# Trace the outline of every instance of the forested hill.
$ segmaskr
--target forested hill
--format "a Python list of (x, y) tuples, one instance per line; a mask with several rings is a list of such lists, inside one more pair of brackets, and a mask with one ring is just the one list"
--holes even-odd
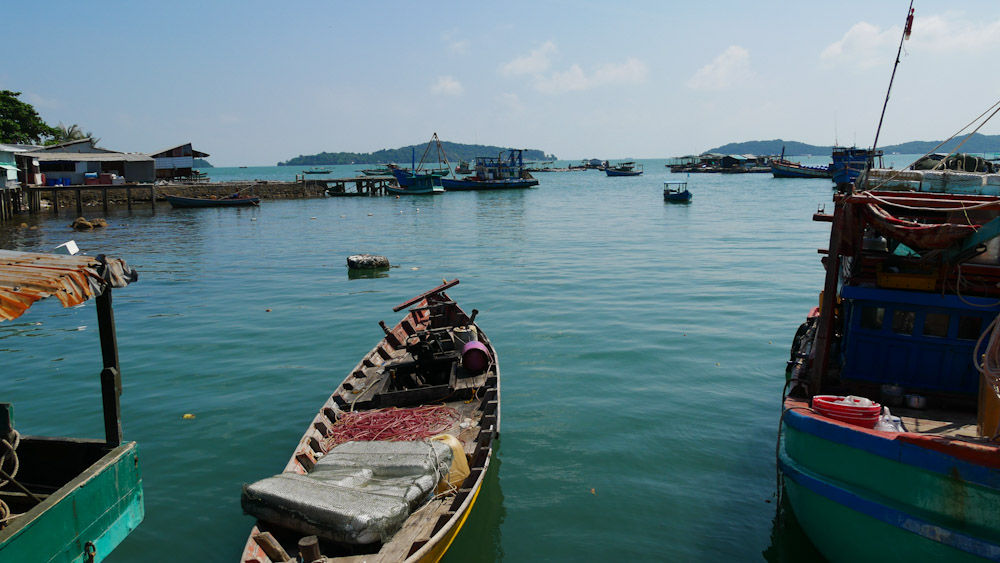
[[(392, 162), (400, 164), (410, 163), (412, 155), (414, 149), (418, 163), (428, 145), (421, 144), (402, 147), (397, 149), (385, 149), (371, 153), (338, 152), (334, 153), (324, 152), (312, 155), (301, 155), (276, 164), (280, 166), (328, 165), (349, 164), (382, 164)], [(476, 157), (485, 156), (497, 156), (501, 151), (510, 150), (502, 147), (454, 143), (442, 141), (441, 144), (449, 161), (456, 163), (460, 160), (470, 161)], [(542, 150), (526, 149), (523, 154), (524, 160), (556, 160), (555, 155), (546, 155)], [(436, 147), (432, 146), (428, 152), (427, 159), (434, 163), (438, 161)]]
[[(774, 140), (731, 143), (704, 151), (708, 153), (730, 154), (780, 155), (784, 146), (786, 156), (818, 155), (831, 154), (832, 146), (818, 146), (792, 141)], [(984, 135), (976, 133), (960, 148), (963, 153), (995, 153), (1000, 152), (1000, 135)], [(905, 143), (878, 147), (886, 153), (923, 154), (934, 150), (940, 141), (913, 141)], [(936, 150), (936, 152), (951, 152), (964, 138), (964, 136), (952, 140)]]

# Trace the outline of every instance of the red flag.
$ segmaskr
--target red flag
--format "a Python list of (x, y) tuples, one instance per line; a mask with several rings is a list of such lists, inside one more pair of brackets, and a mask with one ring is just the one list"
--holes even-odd
[(915, 9), (911, 8), (906, 20), (904, 31), (904, 39), (907, 40), (909, 39), (912, 31), (912, 27), (914, 16), (914, 10)]

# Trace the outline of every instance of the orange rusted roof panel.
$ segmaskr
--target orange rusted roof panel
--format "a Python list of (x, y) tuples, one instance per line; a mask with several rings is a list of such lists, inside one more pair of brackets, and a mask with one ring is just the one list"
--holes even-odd
[(20, 316), (35, 302), (46, 297), (54, 296), (66, 307), (77, 305), (100, 295), (107, 289), (124, 287), (138, 278), (138, 274), (121, 259), (89, 256), (76, 256), (0, 250), (0, 321), (14, 319)]

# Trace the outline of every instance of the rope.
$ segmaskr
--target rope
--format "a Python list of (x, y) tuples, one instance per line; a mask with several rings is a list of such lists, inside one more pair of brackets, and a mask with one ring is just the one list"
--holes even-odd
[[(983, 375), (997, 399), (1000, 399), (1000, 331), (996, 330), (1000, 316), (999, 314), (980, 336), (973, 351), (973, 363), (978, 371)], [(987, 347), (984, 353), (980, 356), (979, 351), (988, 334), (989, 336)], [(1000, 423), (991, 436), (990, 441), (996, 440), (1000, 433)]]
[[(0, 455), (0, 471), (4, 471), (4, 465), (7, 461), (8, 452), (10, 454), (12, 463), (12, 470), (4, 473), (10, 478), (0, 480), (0, 488), (8, 484), (16, 475), (19, 469), (19, 460), (16, 451), (20, 441), (20, 435), (17, 431), (12, 429), (11, 431), (12, 441), (6, 438), (0, 441), (0, 443), (5, 449), (4, 453)], [(11, 511), (8, 505), (0, 498), (0, 528), (5, 525), (16, 516)]]

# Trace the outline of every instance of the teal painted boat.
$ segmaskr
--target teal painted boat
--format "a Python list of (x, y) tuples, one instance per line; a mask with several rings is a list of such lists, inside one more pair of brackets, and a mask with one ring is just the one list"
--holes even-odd
[(1000, 264), (996, 238), (1000, 231), (1000, 197), (868, 191), (836, 195), (834, 214), (816, 213), (814, 219), (832, 222), (824, 292), (793, 340), (780, 428), (778, 467), (794, 515), (817, 548), (831, 561), (1000, 561), (1000, 352)]
[[(136, 280), (138, 275), (121, 260), (103, 257), (54, 255), (0, 250), (0, 321), (17, 318), (39, 299), (53, 294), (68, 308), (95, 297), (103, 366), (100, 373), (101, 397), (104, 407), (105, 440), (23, 435), (16, 430), (13, 405), (0, 402), (0, 561), (54, 561), (80, 563), (101, 562), (144, 518), (143, 492), (137, 444), (122, 441), (119, 400), (121, 384), (110, 289), (123, 287)], [(53, 389), (54, 401), (67, 401), (53, 406), (53, 412), (61, 412), (78, 397), (57, 398)]]

